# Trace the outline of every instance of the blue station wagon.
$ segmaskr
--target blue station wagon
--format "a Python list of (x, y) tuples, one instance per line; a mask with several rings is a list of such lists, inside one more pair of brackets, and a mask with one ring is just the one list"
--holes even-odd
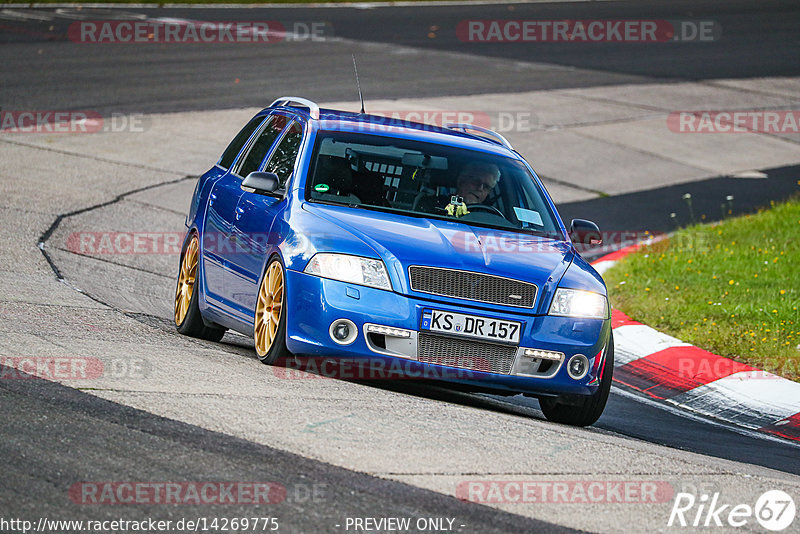
[(253, 337), (258, 358), (267, 365), (283, 364), (303, 358), (323, 358), (329, 362), (360, 361), (398, 372), (402, 376), (445, 381), (458, 389), (537, 397), (546, 419), (582, 427), (594, 423), (606, 406), (613, 369), (613, 346), (607, 290), (601, 277), (581, 256), (576, 247), (600, 244), (599, 228), (589, 221), (574, 219), (567, 230), (536, 173), (499, 133), (466, 123), (440, 127), (359, 113), (324, 109), (300, 97), (281, 97), (249, 121), (228, 146), (216, 164), (198, 179), (187, 218), (175, 298), (174, 321), (180, 333), (219, 342), (227, 328)]

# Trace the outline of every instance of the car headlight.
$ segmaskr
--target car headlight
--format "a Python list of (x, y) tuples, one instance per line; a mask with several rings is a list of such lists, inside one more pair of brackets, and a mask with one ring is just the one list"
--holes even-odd
[(607, 315), (607, 302), (605, 296), (600, 294), (589, 291), (559, 288), (557, 289), (550, 308), (549, 314), (552, 315), (604, 319)]
[(303, 272), (326, 278), (388, 290), (391, 290), (391, 284), (383, 262), (375, 259), (343, 254), (325, 253), (319, 253), (314, 255)]

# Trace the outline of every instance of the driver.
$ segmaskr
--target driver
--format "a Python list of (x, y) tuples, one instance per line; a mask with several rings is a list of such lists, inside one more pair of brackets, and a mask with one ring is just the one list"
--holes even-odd
[(426, 212), (444, 211), (452, 201), (453, 197), (460, 197), (464, 205), (482, 204), (488, 196), (490, 191), (496, 186), (500, 178), (500, 171), (496, 164), (472, 161), (463, 166), (457, 178), (455, 195), (441, 195), (437, 197), (426, 197), (417, 209)]
[(463, 167), (457, 179), (457, 195), (463, 197), (464, 201), (467, 205), (483, 203), (492, 189), (496, 186), (500, 176), (500, 172), (497, 166), (491, 163), (474, 162), (470, 162)]

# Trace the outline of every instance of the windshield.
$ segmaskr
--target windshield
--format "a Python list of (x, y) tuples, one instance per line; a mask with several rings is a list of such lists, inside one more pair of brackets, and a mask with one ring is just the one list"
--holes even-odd
[(311, 200), (415, 216), (456, 220), (468, 224), (535, 234), (561, 239), (562, 234), (545, 198), (526, 166), (518, 160), (465, 149), (409, 140), (350, 132), (323, 132), (318, 134), (305, 197)]

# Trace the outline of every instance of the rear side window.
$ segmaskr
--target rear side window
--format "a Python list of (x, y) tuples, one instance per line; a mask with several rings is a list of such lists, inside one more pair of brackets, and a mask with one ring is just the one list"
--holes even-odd
[(265, 116), (259, 116), (252, 119), (236, 136), (226, 149), (223, 154), (218, 164), (221, 167), (227, 170), (231, 166), (241, 149), (256, 129), (264, 120)]
[(240, 167), (238, 174), (243, 177), (259, 169), (261, 164), (275, 140), (276, 140), (286, 125), (289, 119), (287, 117), (279, 115), (272, 115), (262, 130), (252, 144), (249, 152)]
[(281, 187), (284, 187), (292, 173), (302, 140), (302, 126), (298, 123), (294, 121), (287, 129), (286, 133), (278, 145), (266, 166), (266, 171), (275, 173), (278, 176)]

